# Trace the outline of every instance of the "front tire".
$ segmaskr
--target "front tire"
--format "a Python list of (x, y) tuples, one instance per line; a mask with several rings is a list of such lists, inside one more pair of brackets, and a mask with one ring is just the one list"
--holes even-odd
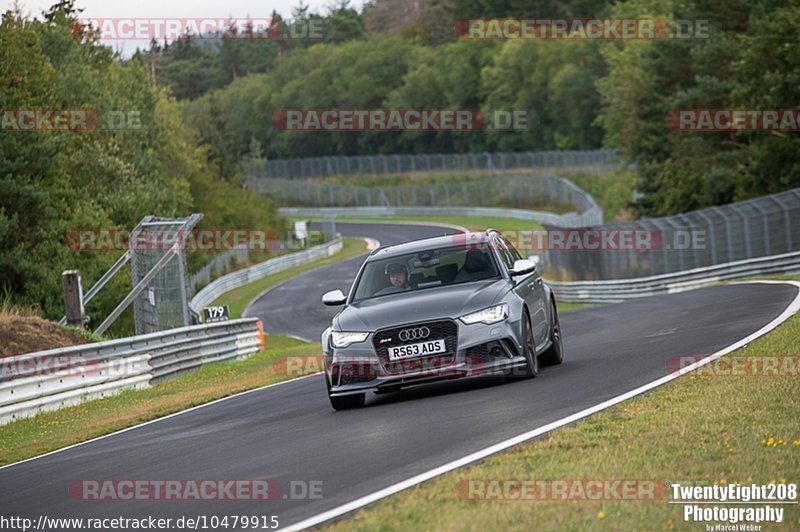
[(364, 407), (366, 394), (364, 393), (341, 396), (330, 396), (330, 384), (327, 375), (324, 375), (327, 390), (330, 403), (334, 410), (344, 410)]
[[(522, 378), (533, 378), (537, 376), (539, 367), (538, 359), (535, 352), (535, 344), (529, 314), (525, 309), (522, 319), (523, 353), (526, 363), (523, 369)], [(517, 370), (512, 370), (512, 378), (514, 375)]]
[(365, 396), (365, 393), (355, 394), (343, 396), (328, 396), (332, 407), (336, 410), (343, 410), (363, 407), (365, 403)]
[(564, 352), (560, 324), (555, 304), (551, 300), (551, 316), (553, 317), (550, 332), (551, 346), (541, 356), (541, 362), (543, 366), (558, 365), (563, 362), (563, 356)]

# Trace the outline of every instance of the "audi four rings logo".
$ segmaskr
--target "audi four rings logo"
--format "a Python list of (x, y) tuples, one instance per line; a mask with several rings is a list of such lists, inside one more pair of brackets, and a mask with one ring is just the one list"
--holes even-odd
[(399, 340), (404, 341), (415, 340), (427, 338), (430, 334), (430, 329), (427, 327), (420, 327), (416, 328), (402, 330), (399, 334)]

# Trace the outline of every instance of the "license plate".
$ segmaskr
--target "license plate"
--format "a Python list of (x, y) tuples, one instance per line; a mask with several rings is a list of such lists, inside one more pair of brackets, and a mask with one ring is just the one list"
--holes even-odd
[(388, 348), (389, 360), (397, 360), (417, 356), (422, 356), (442, 353), (446, 351), (446, 347), (444, 338), (439, 340), (434, 340), (418, 343)]

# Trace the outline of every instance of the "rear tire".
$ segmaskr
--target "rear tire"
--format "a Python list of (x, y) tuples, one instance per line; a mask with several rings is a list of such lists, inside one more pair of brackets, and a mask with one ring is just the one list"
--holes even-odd
[(555, 304), (551, 300), (551, 314), (553, 318), (550, 330), (550, 334), (551, 346), (541, 356), (541, 363), (543, 366), (560, 365), (563, 361), (563, 342), (561, 333), (560, 324)]

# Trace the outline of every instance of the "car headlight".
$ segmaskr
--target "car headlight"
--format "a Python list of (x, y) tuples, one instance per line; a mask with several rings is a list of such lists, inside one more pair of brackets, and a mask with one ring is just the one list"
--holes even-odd
[(354, 343), (363, 342), (367, 337), (369, 333), (367, 332), (334, 332), (331, 333), (333, 346), (337, 348), (344, 348)]
[(460, 317), (460, 320), (466, 324), (482, 323), (489, 324), (504, 320), (508, 315), (508, 305), (504, 303), (499, 305), (498, 305), (465, 315)]

